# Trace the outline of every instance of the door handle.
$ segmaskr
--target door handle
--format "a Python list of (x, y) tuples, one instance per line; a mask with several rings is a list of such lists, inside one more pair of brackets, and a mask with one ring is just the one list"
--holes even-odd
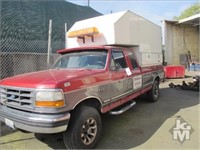
[(99, 93), (103, 92), (104, 89), (103, 88), (99, 88), (98, 91)]

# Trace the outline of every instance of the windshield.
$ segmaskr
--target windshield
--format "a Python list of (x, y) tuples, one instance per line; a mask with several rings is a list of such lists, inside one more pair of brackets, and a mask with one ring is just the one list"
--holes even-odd
[(106, 64), (107, 52), (105, 51), (97, 51), (91, 50), (93, 51), (85, 51), (73, 52), (62, 55), (57, 61), (51, 68), (52, 69), (84, 69), (82, 68), (91, 69), (104, 69)]

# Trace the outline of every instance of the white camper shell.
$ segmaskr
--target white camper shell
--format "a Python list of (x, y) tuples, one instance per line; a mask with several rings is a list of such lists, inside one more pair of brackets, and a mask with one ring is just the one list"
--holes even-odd
[(128, 11), (121, 12), (105, 15), (84, 20), (76, 22), (68, 32), (67, 36), (68, 36), (67, 44), (68, 46), (67, 48), (83, 47), (88, 46), (110, 45), (121, 46), (129, 46), (133, 47), (136, 52), (137, 50), (138, 60), (141, 66), (158, 65), (162, 64), (162, 58), (161, 35), (161, 27), (132, 12)]

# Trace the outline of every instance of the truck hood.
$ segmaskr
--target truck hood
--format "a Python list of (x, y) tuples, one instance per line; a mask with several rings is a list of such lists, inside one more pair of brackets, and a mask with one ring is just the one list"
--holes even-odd
[(80, 79), (80, 78), (96, 74), (102, 72), (102, 70), (89, 70), (84, 69), (80, 70), (48, 70), (30, 73), (28, 73), (11, 77), (4, 79), (1, 82), (0, 80), (0, 85), (9, 86), (21, 87), (32, 88), (61, 88), (65, 82), (70, 81), (74, 79)]

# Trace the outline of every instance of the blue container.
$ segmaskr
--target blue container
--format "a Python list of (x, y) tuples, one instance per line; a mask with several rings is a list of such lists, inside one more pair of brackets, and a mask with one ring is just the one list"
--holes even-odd
[(200, 71), (200, 64), (196, 64), (196, 68), (195, 69), (196, 71)]
[(194, 71), (195, 69), (195, 65), (194, 64), (190, 64), (189, 69), (189, 71)]
[(190, 71), (200, 71), (200, 64), (190, 64), (189, 72)]

